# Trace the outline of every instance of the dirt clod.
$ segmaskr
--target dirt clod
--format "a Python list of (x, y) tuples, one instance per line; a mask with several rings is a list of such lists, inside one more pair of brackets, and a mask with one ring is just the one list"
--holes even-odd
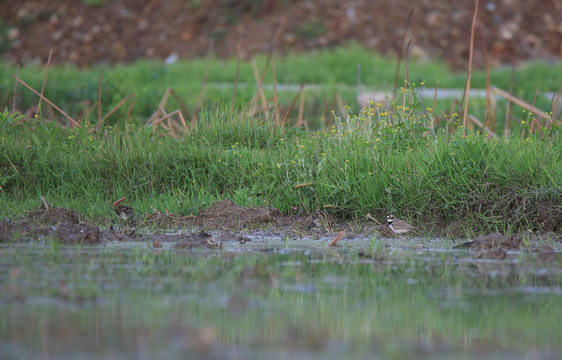
[(98, 228), (83, 224), (67, 224), (65, 225), (61, 225), (56, 228), (56, 235), (59, 240), (63, 243), (68, 244), (100, 244), (100, 232)]
[(465, 249), (488, 250), (495, 250), (499, 249), (506, 250), (517, 250), (522, 246), (523, 240), (522, 236), (518, 235), (507, 237), (500, 233), (494, 233), (486, 235), (480, 236), (472, 240), (459, 245), (452, 248), (457, 249)]
[(227, 199), (222, 201), (213, 203), (210, 207), (201, 214), (198, 222), (203, 226), (207, 228), (218, 229), (231, 229), (254, 228), (267, 223), (275, 222), (277, 218), (283, 217), (282, 213), (277, 209), (270, 207), (246, 207), (238, 205), (232, 200)]
[(174, 248), (179, 249), (189, 249), (202, 247), (213, 248), (220, 248), (220, 241), (216, 241), (212, 239), (212, 236), (208, 233), (202, 231), (198, 233), (194, 233), (187, 235), (181, 235), (180, 239), (174, 246)]
[(40, 208), (33, 210), (27, 214), (26, 219), (31, 222), (36, 222), (40, 224), (50, 225), (69, 224), (78, 224), (80, 221), (81, 214), (76, 211), (64, 208), (54, 207), (46, 208), (41, 206)]

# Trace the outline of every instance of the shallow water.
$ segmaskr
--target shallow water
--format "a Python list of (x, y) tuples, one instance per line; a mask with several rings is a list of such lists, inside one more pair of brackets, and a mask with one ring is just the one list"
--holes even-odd
[(0, 359), (42, 358), (47, 359), (130, 359), (223, 358), (227, 359), (296, 358), (383, 358), (387, 359), (436, 358), (481, 359), (562, 358), (562, 268), (560, 262), (542, 263), (531, 253), (511, 252), (502, 261), (479, 259), (466, 250), (451, 250), (452, 242), (434, 239), (364, 239), (342, 240), (334, 247), (328, 248), (328, 240), (292, 239), (254, 237), (247, 244), (225, 243), (221, 250), (175, 250), (166, 242), (161, 249), (151, 249), (149, 244), (111, 242), (103, 246), (61, 246), (55, 243), (0, 246)]

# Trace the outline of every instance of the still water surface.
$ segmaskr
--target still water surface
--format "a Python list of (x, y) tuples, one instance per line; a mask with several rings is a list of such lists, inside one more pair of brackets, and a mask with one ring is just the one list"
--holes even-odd
[(451, 249), (452, 243), (442, 240), (423, 241), (415, 239), (358, 239), (341, 242), (333, 249), (323, 240), (287, 240), (257, 237), (247, 244), (228, 243), (220, 250), (177, 251), (166, 244), (160, 249), (152, 249), (145, 243), (109, 243), (104, 246), (67, 247), (54, 244), (0, 245), (0, 359), (179, 359), (192, 358), (249, 359), (370, 358), (393, 359), (473, 359), (562, 358), (562, 264), (539, 261), (534, 253), (512, 252), (503, 260), (477, 259), (473, 253)]

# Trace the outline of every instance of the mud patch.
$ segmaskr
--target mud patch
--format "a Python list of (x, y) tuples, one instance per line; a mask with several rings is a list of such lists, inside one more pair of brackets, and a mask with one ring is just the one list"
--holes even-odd
[(199, 216), (197, 220), (197, 224), (209, 229), (236, 229), (240, 230), (246, 228), (257, 228), (261, 227), (265, 224), (279, 224), (284, 223), (286, 219), (280, 211), (272, 207), (249, 207), (241, 206), (229, 199), (214, 203)]
[(3, 243), (16, 241), (18, 236), (19, 236), (18, 229), (10, 222), (6, 222), (4, 223), (0, 223), (0, 243)]
[[(317, 211), (303, 215), (283, 215), (278, 209), (271, 207), (245, 207), (228, 199), (214, 203), (199, 216), (161, 213), (144, 214), (128, 221), (114, 220), (104, 222), (109, 226), (108, 230), (80, 223), (82, 216), (78, 211), (61, 208), (43, 206), (26, 214), (22, 219), (15, 221), (6, 220), (0, 223), (0, 242), (19, 242), (40, 239), (47, 236), (59, 239), (64, 244), (98, 244), (110, 241), (133, 242), (144, 241), (151, 242), (155, 248), (164, 243), (176, 243), (176, 249), (190, 249), (199, 247), (220, 248), (222, 243), (233, 242), (245, 243), (249, 238), (243, 237), (248, 234), (278, 237), (318, 239), (334, 238), (341, 230), (346, 230), (346, 238), (365, 238), (373, 235), (385, 238), (395, 237), (386, 223), (370, 217), (370, 221), (351, 223), (340, 221), (327, 211)], [(477, 257), (492, 259), (503, 259), (506, 251), (526, 249), (531, 252), (534, 241), (531, 237), (539, 235), (516, 235), (507, 237), (499, 233), (494, 233), (478, 237), (454, 248), (459, 249), (468, 249), (478, 251)], [(461, 223), (449, 224), (433, 219), (426, 223), (422, 220), (423, 228), (428, 229), (435, 233), (447, 228), (462, 229)], [(560, 234), (550, 234), (554, 237), (553, 241), (560, 241)], [(542, 257), (546, 259), (553, 257), (545, 253)], [(178, 229), (172, 234), (166, 233), (171, 229)], [(208, 236), (203, 230), (212, 232), (212, 237)], [(188, 234), (186, 229), (190, 229), (194, 233)], [(555, 216), (550, 218), (556, 224)]]
[(540, 204), (537, 209), (537, 220), (538, 228), (548, 231), (556, 232), (562, 228), (562, 210), (559, 205), (547, 201)]
[(81, 215), (79, 212), (65, 208), (51, 207), (49, 208), (41, 207), (37, 209), (30, 212), (25, 216), (25, 220), (31, 222), (35, 222), (41, 224), (49, 225), (70, 224), (79, 224), (80, 222)]
[(538, 262), (552, 264), (550, 263), (555, 263), (562, 264), (562, 253), (556, 251), (551, 247), (547, 245), (543, 245), (533, 249), (532, 252), (537, 253), (537, 257), (536, 258)]
[[(562, 253), (557, 252), (551, 247), (547, 245), (535, 245), (540, 244), (539, 240), (548, 240), (535, 235), (529, 236), (526, 238), (518, 234), (507, 237), (500, 233), (494, 233), (482, 236), (453, 247), (453, 249), (459, 249), (476, 250), (475, 258), (484, 259), (501, 260), (506, 258), (508, 251), (519, 250), (537, 254), (536, 259), (540, 262), (547, 263), (558, 262), (562, 262)], [(555, 238), (550, 240), (560, 240)]]
[(454, 249), (466, 249), (485, 250), (490, 251), (498, 249), (507, 250), (513, 250), (520, 249), (523, 243), (523, 237), (519, 235), (515, 235), (508, 237), (506, 237), (500, 233), (492, 233), (484, 236), (480, 236), (472, 240), (456, 246), (455, 245)]
[(192, 215), (183, 216), (179, 216), (174, 214), (168, 213), (155, 213), (145, 215), (142, 222), (142, 225), (147, 226), (154, 226), (160, 228), (171, 228), (183, 226), (194, 226), (197, 217)]
[(66, 244), (97, 244), (101, 243), (100, 235), (100, 231), (97, 227), (93, 227), (85, 224), (66, 224), (57, 226), (54, 231), (55, 235), (60, 242)]
[(187, 235), (182, 235), (179, 240), (174, 246), (174, 248), (179, 249), (190, 249), (204, 247), (214, 249), (218, 248), (222, 248), (222, 241), (220, 240), (213, 239), (211, 234), (202, 231), (198, 233), (194, 233)]

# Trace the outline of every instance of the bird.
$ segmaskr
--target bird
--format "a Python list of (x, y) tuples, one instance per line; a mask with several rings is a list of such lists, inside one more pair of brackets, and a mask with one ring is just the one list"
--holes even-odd
[(388, 225), (393, 232), (398, 235), (402, 235), (414, 229), (415, 229), (415, 227), (408, 223), (402, 220), (395, 218), (395, 216), (391, 214), (390, 213), (387, 217), (387, 221)]
[(118, 200), (112, 204), (114, 210), (118, 217), (126, 221), (132, 219), (134, 215), (134, 210), (132, 207), (124, 205), (120, 205), (120, 203), (126, 199), (126, 197), (123, 198)]
[(116, 205), (118, 206), (114, 206), (114, 210), (118, 217), (124, 220), (129, 220), (133, 218), (134, 214), (134, 210), (132, 207), (124, 205)]

